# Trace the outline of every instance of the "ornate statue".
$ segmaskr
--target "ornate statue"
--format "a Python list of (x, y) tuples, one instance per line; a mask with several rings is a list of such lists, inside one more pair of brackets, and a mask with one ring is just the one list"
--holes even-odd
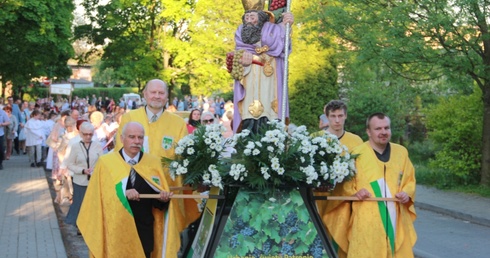
[[(235, 34), (235, 52), (228, 54), (229, 69), (235, 79), (234, 86), (234, 107), (233, 128), (236, 133), (246, 128), (255, 133), (260, 126), (270, 120), (280, 119), (283, 106), (282, 102), (283, 96), (283, 84), (286, 23), (292, 24), (294, 20), (292, 13), (282, 13), (282, 21), (278, 24), (274, 23), (274, 15), (270, 12), (262, 11), (265, 0), (241, 0), (246, 11), (242, 18), (243, 24), (239, 26)], [(288, 103), (285, 102), (286, 120), (289, 120)], [(229, 65), (233, 61), (233, 66)]]

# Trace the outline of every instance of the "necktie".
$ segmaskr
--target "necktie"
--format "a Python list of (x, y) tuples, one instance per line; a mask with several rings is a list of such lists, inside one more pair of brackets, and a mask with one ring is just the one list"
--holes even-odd
[(133, 167), (136, 163), (136, 161), (132, 159), (127, 162), (131, 165), (130, 176), (130, 180), (133, 187), (134, 187), (136, 176), (136, 172)]
[(157, 115), (155, 115), (157, 114), (153, 115), (151, 119), (151, 123), (153, 123), (157, 121)]

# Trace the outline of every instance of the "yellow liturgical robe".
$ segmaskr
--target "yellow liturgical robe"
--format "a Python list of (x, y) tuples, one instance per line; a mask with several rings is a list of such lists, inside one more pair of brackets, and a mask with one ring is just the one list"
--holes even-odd
[[(125, 194), (129, 173), (131, 167), (118, 152), (113, 152), (100, 157), (95, 167), (82, 204), (77, 223), (90, 252), (90, 257), (141, 257), (145, 256), (138, 234), (132, 211)], [(179, 234), (175, 235), (176, 218), (173, 209), (171, 202), (167, 210), (160, 210), (153, 207), (154, 225), (154, 249), (151, 257), (176, 257), (179, 247), (175, 240), (179, 238)], [(145, 153), (139, 163), (134, 166), (139, 175), (155, 189), (169, 191), (159, 158)], [(166, 239), (164, 234), (168, 231)]]
[[(116, 139), (115, 151), (121, 150), (122, 146), (120, 138), (124, 125), (129, 122), (137, 122), (143, 125), (145, 131), (144, 152), (152, 154), (159, 158), (164, 157), (172, 159), (175, 158), (175, 144), (188, 134), (186, 123), (181, 117), (170, 112), (164, 111), (156, 122), (150, 123), (144, 106), (138, 109), (133, 110), (123, 115), (117, 134)], [(177, 227), (178, 233), (185, 229), (188, 225), (196, 220), (200, 215), (197, 203), (195, 199), (172, 199), (171, 202), (175, 210)], [(163, 168), (167, 182), (170, 187), (182, 187), (183, 181), (181, 176), (177, 177), (173, 181), (167, 168)], [(182, 191), (172, 191), (176, 194), (182, 194)], [(180, 248), (180, 235), (177, 240)]]
[(360, 155), (356, 160), (357, 175), (354, 180), (344, 183), (344, 193), (349, 197), (363, 188), (367, 189), (373, 197), (389, 197), (394, 198), (395, 194), (402, 191), (407, 193), (410, 198), (410, 202), (403, 204), (396, 202), (386, 202), (358, 201), (352, 202), (352, 213), (348, 236), (349, 245), (347, 255), (354, 258), (361, 257), (371, 258), (394, 257), (413, 257), (412, 249), (415, 244), (417, 237), (413, 224), (416, 214), (414, 205), (416, 186), (415, 173), (414, 168), (409, 158), (405, 147), (390, 142), (391, 155), (387, 162), (380, 161), (368, 141), (364, 143), (356, 148), (353, 152)]
[[(351, 207), (351, 202), (336, 201), (328, 200), (330, 201), (318, 200), (317, 205), (318, 211), (330, 237), (334, 239), (334, 246), (338, 254), (339, 258), (345, 257), (348, 246), (347, 235), (346, 233), (348, 229), (350, 219)], [(358, 136), (349, 132), (345, 132), (340, 139), (341, 144), (345, 145), (350, 153), (356, 147), (363, 143), (362, 139)], [(314, 195), (321, 196), (343, 196), (343, 183), (338, 183), (331, 193), (326, 193), (319, 192)], [(312, 135), (313, 137), (320, 136), (322, 132), (327, 133), (323, 130)]]

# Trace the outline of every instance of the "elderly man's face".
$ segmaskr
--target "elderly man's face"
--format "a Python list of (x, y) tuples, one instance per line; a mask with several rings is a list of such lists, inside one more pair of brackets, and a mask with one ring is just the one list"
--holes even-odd
[(124, 134), (121, 135), (121, 139), (123, 144), (123, 146), (125, 153), (133, 157), (139, 152), (140, 152), (144, 141), (144, 131), (143, 127), (139, 125), (132, 124), (127, 126), (125, 130)]
[(166, 103), (168, 99), (166, 86), (164, 85), (159, 81), (155, 81), (148, 85), (147, 86), (144, 92), (144, 97), (147, 101), (147, 104), (150, 108), (155, 109), (161, 109)]

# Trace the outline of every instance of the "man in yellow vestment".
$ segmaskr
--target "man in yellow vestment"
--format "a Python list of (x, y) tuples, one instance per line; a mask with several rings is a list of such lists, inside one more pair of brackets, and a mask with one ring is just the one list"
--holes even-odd
[[(123, 126), (121, 140), (124, 146), (120, 151), (113, 152), (100, 157), (95, 167), (78, 217), (77, 224), (83, 236), (92, 257), (174, 257), (178, 248), (172, 240), (165, 238), (165, 234), (175, 226), (172, 203), (169, 204), (169, 199), (173, 195), (170, 191), (160, 163), (160, 159), (150, 154), (140, 152), (144, 137), (144, 127), (134, 121)], [(158, 194), (158, 199), (140, 199), (140, 194)]]
[(417, 237), (413, 224), (416, 217), (414, 203), (416, 184), (414, 168), (408, 156), (408, 152), (403, 146), (389, 142), (391, 137), (390, 118), (381, 113), (376, 113), (369, 116), (367, 123), (367, 133), (369, 137), (369, 141), (355, 148), (353, 153), (360, 155), (356, 160), (357, 176), (351, 181), (347, 182), (344, 188), (346, 195), (353, 195), (362, 200), (371, 197), (395, 198), (399, 201), (382, 201), (378, 202), (370, 201), (356, 201), (352, 203), (352, 210), (351, 223), (348, 233), (348, 257), (371, 257), (375, 258), (390, 257), (413, 257), (412, 249), (415, 244)]
[[(351, 207), (351, 201), (330, 201), (318, 200), (317, 205), (318, 211), (327, 229), (328, 234), (332, 238), (334, 247), (339, 257), (340, 258), (346, 257), (346, 253), (348, 248), (348, 243), (346, 235), (350, 219)], [(344, 127), (347, 116), (347, 106), (342, 100), (332, 100), (324, 108), (326, 117), (328, 118), (330, 124), (328, 128), (312, 134), (312, 137), (320, 136), (325, 133), (329, 133), (337, 136), (341, 144), (345, 145), (348, 149), (350, 153), (354, 148), (363, 143), (362, 139), (358, 136), (352, 133), (345, 131)], [(343, 195), (342, 190), (344, 183), (338, 183), (331, 194), (334, 196), (338, 196)], [(324, 195), (330, 195), (329, 193), (317, 192), (315, 195), (319, 196)]]
[[(187, 135), (187, 127), (185, 121), (179, 116), (163, 110), (168, 100), (168, 88), (166, 83), (162, 80), (154, 79), (147, 83), (143, 92), (147, 105), (138, 109), (129, 112), (123, 115), (117, 134), (115, 147), (114, 151), (120, 151), (122, 144), (119, 139), (125, 124), (132, 121), (140, 123), (144, 127), (145, 135), (143, 145), (143, 151), (154, 155), (159, 158), (164, 157), (171, 159), (175, 157), (175, 150), (174, 145), (182, 138)], [(168, 232), (172, 234), (166, 237), (170, 238), (175, 236), (174, 242), (178, 249), (180, 246), (180, 232), (184, 230), (187, 226), (198, 218), (200, 214), (198, 209), (197, 202), (193, 199), (172, 199), (171, 202), (175, 210), (174, 214), (176, 217), (176, 232)], [(182, 177), (177, 177), (174, 182), (171, 178), (168, 169), (164, 167), (164, 171), (168, 185), (171, 187), (182, 187)], [(178, 257), (176, 252), (174, 257)], [(177, 190), (172, 192), (179, 193)]]

